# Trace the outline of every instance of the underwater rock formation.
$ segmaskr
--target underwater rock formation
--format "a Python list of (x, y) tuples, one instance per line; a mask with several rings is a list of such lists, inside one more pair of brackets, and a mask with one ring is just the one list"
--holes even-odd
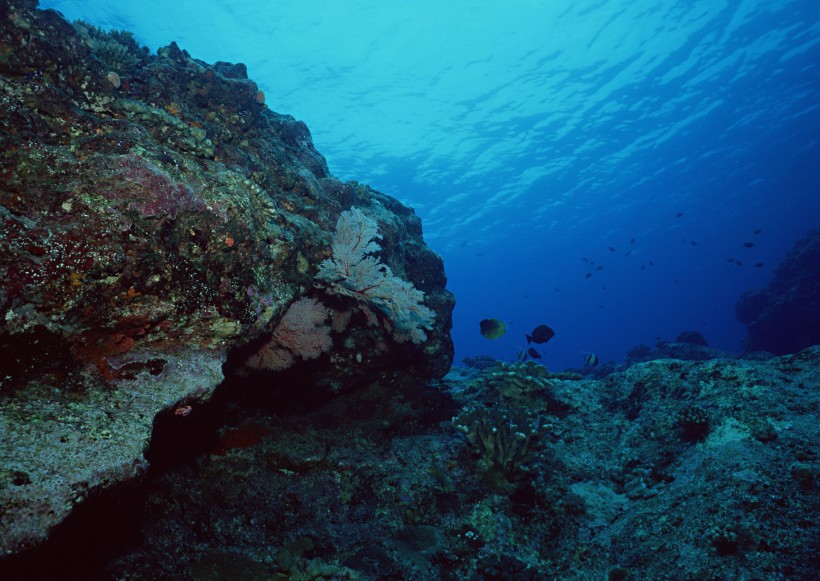
[[(297, 369), (329, 395), (386, 374), (403, 372), (422, 379), (444, 376), (452, 363), (451, 316), (454, 298), (447, 290), (442, 260), (423, 243), (420, 218), (399, 202), (364, 185), (333, 179), (305, 124), (267, 109), (264, 96), (240, 64), (203, 63), (173, 44), (150, 56), (128, 33), (102, 31), (83, 23), (69, 24), (54, 10), (39, 11), (34, 0), (21, 0), (0, 5), (0, 281), (0, 347), (3, 353), (0, 394), (3, 448), (0, 469), (0, 548), (5, 554), (36, 544), (88, 496), (146, 471), (144, 454), (157, 413), (184, 420), (208, 399), (225, 374), (237, 372), (275, 387), (277, 369)], [(340, 217), (355, 212), (364, 217), (375, 244), (358, 261), (370, 267), (369, 276), (405, 293), (392, 300), (342, 296), (315, 275), (343, 236), (337, 227)], [(290, 350), (288, 364), (246, 366), (271, 341)], [(320, 346), (308, 347), (311, 332), (328, 333)], [(293, 320), (313, 309), (312, 326)], [(421, 315), (408, 318), (405, 307)]]
[(0, 560), (0, 578), (50, 579), (66, 568), (86, 574), (84, 578), (125, 579), (245, 578), (254, 579), (643, 579), (670, 581), (682, 579), (813, 579), (818, 565), (815, 543), (820, 529), (820, 499), (816, 392), (820, 386), (820, 346), (792, 355), (760, 361), (723, 358), (705, 361), (662, 360), (639, 363), (599, 380), (558, 378), (537, 365), (512, 365), (479, 371), (457, 368), (431, 389), (412, 379), (377, 381), (303, 414), (254, 414), (258, 402), (250, 401), (242, 411), (224, 401), (218, 413), (233, 419), (209, 454), (148, 479), (141, 487), (87, 502), (88, 514), (66, 523), (58, 536), (5, 570)]
[(738, 320), (747, 326), (747, 334), (742, 344), (746, 352), (764, 351), (779, 355), (793, 353), (812, 345), (820, 344), (820, 230), (808, 232), (806, 237), (798, 241), (775, 271), (773, 279), (766, 288), (745, 293), (737, 304), (736, 313)]
[(709, 347), (702, 335), (697, 332), (687, 331), (679, 334), (672, 343), (660, 338), (653, 348), (643, 344), (637, 346), (631, 349), (626, 353), (625, 360), (627, 366), (636, 363), (662, 359), (676, 359), (694, 361), (700, 361), (728, 356), (727, 354)]

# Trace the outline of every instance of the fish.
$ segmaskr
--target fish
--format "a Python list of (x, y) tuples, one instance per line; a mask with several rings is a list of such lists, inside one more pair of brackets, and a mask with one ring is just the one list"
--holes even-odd
[(589, 352), (584, 358), (584, 367), (589, 368), (594, 367), (599, 364), (599, 359), (597, 355), (593, 353)]
[(743, 247), (747, 248), (751, 248), (755, 246), (755, 244), (751, 242), (745, 242), (744, 244), (743, 242)]
[(488, 339), (493, 340), (497, 339), (504, 335), (506, 331), (506, 324), (502, 321), (492, 318), (487, 319), (480, 320), (480, 332), (482, 336)]
[(589, 272), (585, 274), (585, 278), (589, 278), (593, 275), (591, 274), (593, 273)]
[(677, 218), (681, 218), (684, 214), (683, 212), (678, 212), (675, 217)]
[(762, 233), (762, 229), (756, 229), (755, 231), (754, 229), (753, 235), (760, 235), (758, 234)]
[(527, 350), (527, 354), (533, 359), (538, 359), (542, 358), (541, 354), (532, 347), (531, 347)]
[(612, 246), (608, 246), (608, 250), (612, 252), (614, 252), (617, 250)]
[(691, 244), (692, 246), (696, 246), (697, 244), (697, 242), (693, 240), (692, 239)]
[(537, 344), (543, 344), (550, 340), (556, 333), (548, 326), (543, 324), (537, 326), (532, 332), (531, 334), (525, 334), (528, 344), (533, 342)]
[(630, 244), (634, 244), (636, 242), (636, 238), (632, 238), (630, 241)]
[(764, 266), (764, 264), (763, 262), (759, 262), (755, 264), (756, 269), (757, 268), (760, 268)]

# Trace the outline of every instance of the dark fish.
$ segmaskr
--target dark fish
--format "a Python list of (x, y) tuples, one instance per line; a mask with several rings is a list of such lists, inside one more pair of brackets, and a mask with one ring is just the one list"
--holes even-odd
[(763, 232), (762, 231), (761, 229), (756, 229), (755, 231), (754, 229), (753, 235), (758, 235)]
[(612, 246), (609, 246), (608, 249), (609, 251), (614, 252), (617, 250)]
[(592, 273), (586, 273), (585, 275), (585, 279), (586, 277), (587, 279), (591, 277), (592, 275)]
[(550, 340), (556, 333), (548, 326), (543, 324), (536, 327), (531, 334), (525, 334), (528, 344), (533, 342), (537, 344), (543, 344)]
[(589, 368), (594, 367), (599, 364), (599, 360), (598, 356), (593, 353), (587, 353), (584, 359), (584, 367)]
[(599, 265), (599, 266), (596, 267), (596, 270), (600, 271), (601, 270), (605, 267)]
[(735, 260), (736, 265), (740, 266), (744, 265), (739, 260)]
[(504, 322), (497, 319), (485, 319), (480, 321), (480, 332), (482, 336), (488, 339), (493, 340), (497, 339), (504, 335), (506, 330), (506, 325)]
[(682, 212), (678, 212), (675, 217), (678, 218), (682, 217), (685, 214)]
[(531, 358), (535, 359), (539, 359), (543, 356), (539, 353), (532, 347), (531, 347), (527, 350), (527, 353)]
[(728, 258), (726, 262), (731, 263), (735, 261), (735, 259), (733, 258)]
[(692, 246), (696, 246), (697, 244), (697, 242), (693, 240), (692, 239), (691, 244)]
[(656, 265), (653, 263), (655, 262), (650, 261), (649, 260), (649, 265), (652, 266)]
[(630, 241), (630, 244), (634, 244), (636, 242), (636, 238), (632, 238)]
[(518, 362), (522, 362), (526, 360), (527, 358), (527, 353), (524, 349), (520, 349), (518, 353), (516, 358)]
[(756, 269), (757, 268), (760, 268), (764, 266), (764, 263), (760, 262), (759, 262), (755, 264)]
[(751, 242), (745, 242), (744, 244), (743, 242), (743, 247), (747, 248), (751, 248), (755, 246), (755, 244)]
[(642, 271), (645, 270), (646, 266), (644, 265), (642, 265), (640, 270)]
[(583, 257), (580, 259), (586, 263), (590, 262), (588, 261), (590, 260), (586, 257)]

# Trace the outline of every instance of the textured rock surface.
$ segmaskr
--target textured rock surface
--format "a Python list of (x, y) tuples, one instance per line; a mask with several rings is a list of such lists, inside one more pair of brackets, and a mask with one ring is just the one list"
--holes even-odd
[[(420, 221), (410, 209), (366, 186), (333, 179), (303, 123), (270, 110), (243, 65), (202, 63), (173, 44), (152, 57), (124, 33), (108, 33), (83, 25), (72, 26), (54, 11), (38, 11), (34, 1), (0, 2), (0, 314), (2, 463), (0, 467), (0, 549), (13, 551), (38, 541), (87, 493), (142, 472), (153, 418), (162, 410), (178, 408), (181, 414), (205, 400), (222, 378), (221, 365), (230, 358), (234, 371), (265, 342), (291, 304), (307, 294), (350, 319), (334, 326), (331, 350), (307, 366), (297, 357), (292, 365), (305, 367), (329, 392), (366, 382), (380, 373), (403, 371), (423, 379), (445, 375), (453, 358), (450, 331), (453, 296), (446, 290), (442, 260), (423, 244)], [(328, 258), (339, 213), (355, 206), (378, 223), (380, 259), (398, 277), (424, 293), (424, 304), (436, 313), (420, 344), (393, 342), (388, 314), (328, 294), (313, 280), (320, 262)]]
[(820, 344), (820, 231), (812, 231), (803, 239), (799, 241), (777, 268), (773, 279), (766, 288), (744, 294), (737, 306), (736, 312), (738, 320), (747, 326), (748, 331), (743, 343), (746, 352), (765, 351), (780, 355), (795, 352), (812, 345)]
[[(61, 570), (79, 571), (87, 578), (126, 579), (240, 578), (245, 579), (645, 579), (675, 581), (682, 579), (814, 579), (818, 564), (815, 546), (820, 530), (817, 395), (820, 384), (820, 346), (796, 354), (762, 361), (719, 359), (704, 361), (661, 360), (639, 363), (598, 381), (560, 379), (529, 363), (479, 371), (456, 368), (433, 390), (412, 381), (377, 381), (302, 414), (268, 407), (261, 389), (238, 404), (215, 395), (203, 408), (229, 421), (207, 452), (185, 464), (148, 478), (142, 487), (87, 503), (88, 514), (66, 523), (44, 547), (0, 569), (2, 579), (59, 579)], [(155, 440), (169, 455), (178, 455), (190, 447), (187, 432), (199, 421), (194, 413), (182, 422), (167, 421), (169, 431)]]

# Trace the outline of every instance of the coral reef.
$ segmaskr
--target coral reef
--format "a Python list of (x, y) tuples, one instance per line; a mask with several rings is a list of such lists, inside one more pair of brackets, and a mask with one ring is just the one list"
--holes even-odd
[[(723, 357), (694, 332), (634, 351), (625, 367), (599, 365), (591, 372), (552, 373), (540, 364), (488, 362), (452, 371), (451, 307), (441, 259), (424, 245), (419, 218), (397, 201), (362, 185), (333, 179), (303, 124), (268, 109), (242, 64), (202, 63), (173, 44), (149, 56), (128, 35), (77, 28), (30, 0), (0, 4), (0, 167), (5, 185), (0, 194), (0, 347), (4, 355), (0, 377), (0, 575), (1, 579), (654, 579), (812, 579), (820, 567), (816, 547), (820, 526), (818, 403), (820, 345), (768, 360)], [(418, 315), (403, 320), (390, 301), (336, 275), (347, 272), (345, 255), (365, 264), (371, 284), (393, 277)], [(350, 244), (345, 232), (363, 236), (364, 245)]]
[[(487, 378), (488, 370), (451, 373), (431, 388), (409, 377), (385, 379), (294, 414), (294, 403), (268, 397), (269, 389), (232, 380), (187, 418), (166, 417), (158, 426), (151, 446), (175, 460), (136, 488), (110, 491), (86, 503), (87, 512), (59, 527), (52, 540), (28, 554), (0, 562), (3, 579), (54, 578), (63, 570), (81, 571), (88, 578), (199, 578), (207, 574), (248, 578), (429, 579), (812, 579), (819, 563), (813, 547), (819, 531), (817, 392), (820, 383), (820, 346), (793, 355), (761, 361), (725, 359), (702, 361), (661, 360), (639, 363), (599, 380), (555, 380), (520, 397), (506, 397)], [(506, 367), (525, 386), (546, 372), (517, 365)], [(201, 430), (202, 416), (221, 419), (216, 439)], [(202, 452), (180, 465), (194, 441), (204, 441)], [(149, 453), (154, 467), (165, 465)]]
[[(240, 372), (275, 391), (283, 370), (319, 379), (325, 399), (389, 373), (431, 378), (443, 376), (452, 364), (451, 315), (454, 299), (447, 289), (442, 260), (423, 243), (419, 217), (399, 202), (366, 186), (333, 178), (303, 123), (270, 110), (242, 64), (199, 62), (173, 43), (152, 56), (126, 31), (103, 31), (81, 21), (70, 25), (56, 10), (38, 10), (32, 0), (3, 2), (0, 11), (0, 168), (0, 348), (5, 351), (0, 376), (0, 418), (3, 428), (0, 547), (5, 554), (36, 544), (82, 500), (125, 479), (144, 474), (153, 418), (177, 410), (180, 423), (194, 417), (224, 376)], [(409, 322), (401, 306), (374, 322), (361, 313), (330, 329), (324, 320), (340, 321), (351, 308), (314, 281), (322, 263), (331, 256), (337, 221), (355, 206), (379, 232), (379, 267), (412, 299), (420, 317)], [(323, 321), (307, 326), (294, 325), (299, 305), (322, 305)], [(278, 365), (268, 348), (266, 365), (254, 358), (274, 339)]]

